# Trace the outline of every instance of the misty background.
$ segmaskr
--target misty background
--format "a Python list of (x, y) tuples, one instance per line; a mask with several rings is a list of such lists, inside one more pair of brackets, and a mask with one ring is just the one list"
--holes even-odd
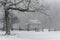
[[(14, 14), (14, 16), (18, 17), (19, 22), (18, 22), (14, 24), (13, 23), (13, 28), (19, 29), (19, 25), (22, 29), (26, 29), (27, 27), (27, 23), (31, 22), (29, 21), (32, 20), (37, 20), (41, 23), (40, 26), (41, 27), (47, 28), (48, 30), (49, 27), (52, 28), (59, 30), (60, 30), (60, 1), (58, 0), (43, 0), (44, 1), (43, 4), (44, 4), (49, 7), (48, 11), (46, 13), (50, 16), (45, 16), (47, 15), (42, 14), (39, 12), (22, 12), (15, 10), (13, 10), (10, 12)], [(4, 15), (3, 5), (2, 7), (1, 5), (0, 10), (0, 28), (3, 28), (3, 23), (1, 22)], [(37, 2), (37, 0), (32, 0), (31, 4), (32, 4), (34, 5), (31, 5), (35, 7), (35, 5), (38, 9), (39, 7), (42, 3), (42, 0), (40, 0)], [(24, 6), (23, 5), (19, 5), (22, 6), (24, 9)], [(14, 1), (15, 0), (11, 1), (14, 2)], [(20, 0), (16, 0), (18, 1)], [(38, 2), (39, 2), (39, 3), (38, 4)], [(37, 5), (36, 6), (36, 4), (37, 4)], [(18, 5), (18, 7), (19, 7), (19, 6)], [(31, 7), (31, 9), (32, 9), (32, 8)]]

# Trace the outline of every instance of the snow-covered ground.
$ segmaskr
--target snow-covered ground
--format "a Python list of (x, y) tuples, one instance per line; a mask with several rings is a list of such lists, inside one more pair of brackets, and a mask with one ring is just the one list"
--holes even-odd
[(51, 32), (46, 31), (48, 32), (44, 31), (46, 32), (41, 32), (29, 31), (30, 32), (26, 31), (11, 31), (11, 35), (5, 35), (4, 36), (5, 32), (0, 31), (0, 40), (60, 40), (60, 31), (54, 31), (56, 32), (51, 31)]

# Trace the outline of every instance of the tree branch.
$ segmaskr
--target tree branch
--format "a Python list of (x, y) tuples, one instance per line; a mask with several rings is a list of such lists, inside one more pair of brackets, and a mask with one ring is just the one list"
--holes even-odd
[(27, 8), (29, 9), (29, 5), (30, 7), (31, 0), (28, 0), (28, 4)]
[(9, 6), (8, 11), (9, 9), (16, 10), (24, 12), (35, 12), (37, 10), (31, 10), (27, 9), (17, 8), (10, 7)]
[(9, 7), (8, 10), (10, 9), (15, 10), (23, 11), (27, 11), (28, 9), (17, 8)]
[(22, 0), (17, 3), (13, 3), (8, 6), (11, 6), (16, 5), (23, 2), (25, 0)]

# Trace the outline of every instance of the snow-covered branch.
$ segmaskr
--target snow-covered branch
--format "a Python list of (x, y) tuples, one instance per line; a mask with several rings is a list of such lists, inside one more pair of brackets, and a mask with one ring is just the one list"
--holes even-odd
[(20, 8), (9, 7), (8, 9), (16, 10), (24, 12), (26, 11), (27, 12), (35, 12), (37, 10), (32, 10)]

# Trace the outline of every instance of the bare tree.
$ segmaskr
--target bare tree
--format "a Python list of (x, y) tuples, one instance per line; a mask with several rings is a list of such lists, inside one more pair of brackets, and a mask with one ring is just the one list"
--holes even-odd
[[(1, 4), (3, 5), (4, 8), (4, 12), (5, 12), (5, 26), (6, 26), (6, 35), (10, 35), (10, 20), (9, 20), (9, 14), (11, 13), (9, 11), (11, 9), (11, 10), (17, 10), (22, 12), (35, 12), (39, 10), (42, 10), (43, 11), (44, 9), (43, 10), (42, 9), (39, 9), (35, 7), (33, 9), (30, 9), (30, 4), (31, 4), (32, 0), (19, 0), (17, 3), (16, 0), (15, 1), (14, 3), (10, 0), (8, 1), (8, 0), (3, 0), (3, 1), (0, 1)], [(21, 3), (24, 4), (24, 7), (22, 8), (22, 7), (20, 7), (18, 8), (18, 7), (16, 7), (18, 4), (21, 4)], [(40, 12), (43, 13), (43, 12)], [(46, 14), (44, 13), (46, 15)], [(45, 8), (45, 7), (44, 7)], [(46, 10), (46, 9), (45, 10)]]

